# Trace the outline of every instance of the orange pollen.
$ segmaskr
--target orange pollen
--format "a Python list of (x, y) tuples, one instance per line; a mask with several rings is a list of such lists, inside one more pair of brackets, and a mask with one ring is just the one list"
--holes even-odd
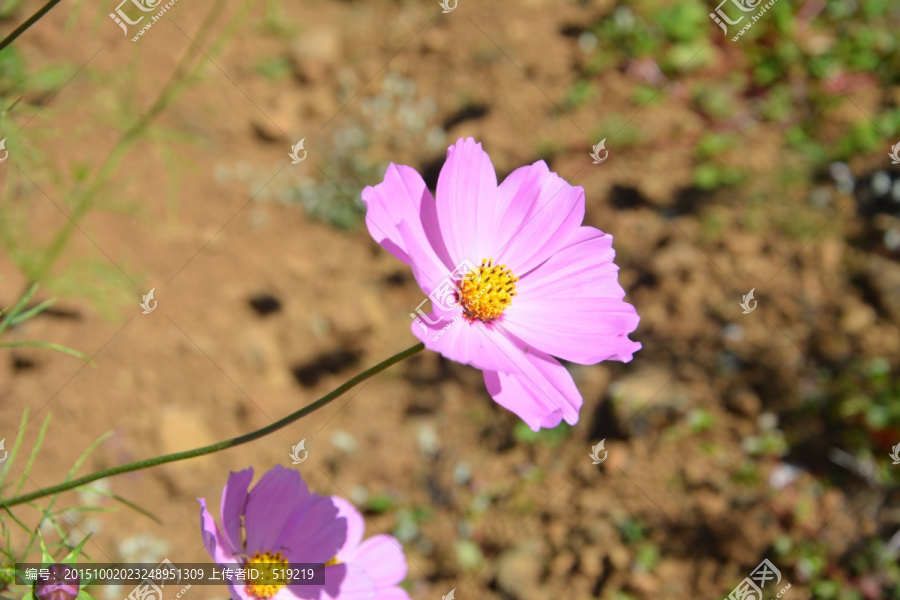
[(516, 295), (515, 284), (518, 280), (505, 265), (493, 265), (493, 259), (483, 259), (480, 267), (476, 267), (465, 276), (457, 285), (460, 291), (460, 302), (467, 320), (471, 322), (478, 320), (485, 322), (491, 322), (500, 317), (504, 311), (511, 303), (512, 297)]

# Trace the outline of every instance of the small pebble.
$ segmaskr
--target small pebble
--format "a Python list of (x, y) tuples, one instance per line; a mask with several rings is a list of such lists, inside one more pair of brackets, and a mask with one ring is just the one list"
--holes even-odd
[(357, 441), (353, 435), (343, 430), (336, 430), (331, 433), (330, 438), (333, 445), (347, 454), (355, 452), (358, 447)]
[(735, 324), (727, 324), (722, 331), (722, 337), (726, 340), (736, 342), (743, 340), (744, 336), (744, 329), (742, 326)]
[(597, 44), (597, 37), (593, 32), (585, 31), (578, 37), (578, 44), (581, 51), (586, 54), (591, 54), (596, 50)]
[(886, 196), (891, 190), (892, 184), (890, 175), (884, 171), (879, 171), (874, 173), (871, 180), (871, 184), (874, 192), (879, 196)]
[(759, 415), (758, 420), (758, 427), (763, 431), (769, 431), (774, 430), (777, 426), (778, 422), (778, 418), (775, 414), (768, 412), (764, 412)]

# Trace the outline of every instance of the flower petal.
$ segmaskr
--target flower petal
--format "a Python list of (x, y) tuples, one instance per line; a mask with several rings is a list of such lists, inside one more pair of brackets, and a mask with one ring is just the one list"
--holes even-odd
[(229, 597), (233, 600), (258, 600), (256, 597), (251, 595), (246, 592), (246, 585), (235, 585), (227, 581), (226, 586), (229, 591)]
[[(374, 579), (360, 567), (351, 563), (347, 563), (325, 568), (326, 582), (324, 593), (325, 598), (344, 600), (375, 600), (377, 592), (377, 585)], [(344, 567), (345, 575), (337, 586), (339, 591), (335, 593), (333, 577), (336, 572), (335, 567)], [(300, 588), (310, 586), (296, 586)], [(332, 579), (328, 580), (330, 574)]]
[(277, 465), (263, 475), (252, 489), (247, 500), (245, 516), (246, 548), (248, 553), (275, 551), (276, 544), (297, 507), (303, 507), (309, 500), (310, 494), (308, 488), (298, 472)]
[(223, 530), (233, 550), (241, 549), (241, 533), (242, 517), (246, 508), (248, 497), (248, 488), (253, 478), (254, 472), (252, 467), (238, 472), (231, 472), (222, 494), (220, 505), (220, 516)]
[(347, 539), (348, 523), (346, 518), (338, 515), (338, 509), (331, 497), (325, 497), (314, 494), (310, 494), (304, 505), (297, 509), (286, 524), (284, 530), (276, 540), (276, 548), (285, 548), (290, 563), (325, 563), (336, 555)]
[(332, 496), (331, 499), (338, 511), (338, 516), (346, 519), (347, 529), (346, 540), (336, 554), (340, 561), (346, 562), (345, 556), (349, 553), (355, 551), (362, 541), (365, 529), (365, 522), (362, 515), (352, 503), (343, 498), (336, 496)]
[(506, 352), (517, 352), (518, 371), (510, 372), (484, 371), (484, 378), (486, 386), (494, 401), (517, 415), (535, 432), (542, 428), (556, 427), (563, 419), (571, 425), (577, 423), (583, 400), (570, 374), (560, 363), (550, 356), (538, 350), (526, 347), (523, 352), (516, 347), (516, 342), (504, 339), (507, 345)]
[(487, 258), (495, 258), (495, 264), (506, 264), (520, 278), (539, 265), (561, 248), (583, 221), (585, 209), (584, 188), (573, 186), (551, 171), (543, 160), (532, 165), (519, 168), (509, 175), (499, 186), (496, 198), (497, 221), (495, 229), (488, 234), (499, 241), (498, 250)]
[(430, 295), (433, 290), (450, 276), (453, 269), (441, 259), (433, 247), (427, 244), (420, 244), (416, 239), (415, 226), (403, 221), (397, 227), (401, 237), (409, 251), (408, 258), (408, 263), (419, 286), (426, 295)]
[(377, 535), (369, 538), (361, 543), (352, 556), (348, 557), (347, 562), (359, 566), (376, 581), (378, 588), (384, 588), (394, 586), (401, 582), (406, 577), (407, 571), (406, 559), (401, 545), (397, 539), (388, 535)]
[(446, 161), (441, 170), (436, 188), (437, 212), (441, 230), (451, 261), (454, 266), (466, 259), (477, 264), (493, 249), (492, 244), (496, 203), (497, 183), (496, 174), (489, 156), (472, 137), (459, 140), (448, 148)]
[(377, 593), (376, 600), (411, 600), (410, 595), (402, 588), (396, 586), (385, 589), (379, 589)]
[(205, 498), (198, 500), (201, 507), (201, 533), (204, 545), (207, 551), (217, 564), (224, 564), (238, 562), (234, 555), (234, 548), (230, 547), (227, 539), (221, 535), (212, 516), (208, 511)]
[[(369, 232), (375, 240), (392, 254), (408, 265), (412, 265), (410, 254), (413, 246), (421, 248), (433, 248), (437, 256), (449, 263), (449, 259), (440, 232), (435, 201), (419, 173), (411, 167), (391, 163), (387, 168), (383, 182), (375, 186), (367, 186), (362, 193), (362, 200), (367, 205), (366, 221)], [(411, 229), (410, 242), (404, 241), (398, 229), (399, 223), (406, 223)]]
[(639, 319), (635, 308), (622, 300), (625, 293), (617, 281), (618, 268), (613, 262), (612, 237), (594, 228), (581, 227), (568, 245), (517, 283), (518, 294), (503, 315), (503, 328), (532, 347), (563, 359), (582, 364), (591, 364), (610, 359), (628, 362), (641, 347), (640, 343), (629, 340), (627, 335), (636, 329)]
[(431, 313), (425, 318), (414, 320), (411, 325), (412, 333), (424, 343), (427, 349), (439, 353), (446, 358), (462, 364), (467, 364), (482, 370), (496, 370), (511, 371), (517, 369), (514, 361), (500, 350), (495, 339), (503, 337), (503, 333), (499, 331), (496, 324), (486, 324), (478, 320), (471, 322), (465, 319), (460, 311), (453, 317), (446, 317), (437, 313)]

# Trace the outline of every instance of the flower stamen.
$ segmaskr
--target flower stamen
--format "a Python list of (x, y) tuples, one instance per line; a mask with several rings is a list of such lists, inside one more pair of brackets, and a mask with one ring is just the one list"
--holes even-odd
[[(250, 595), (259, 599), (267, 599), (272, 597), (288, 583), (286, 568), (289, 564), (287, 560), (283, 558), (280, 552), (273, 554), (267, 550), (265, 554), (255, 553), (253, 557), (248, 559), (245, 563), (248, 569), (246, 592)], [(250, 577), (249, 568), (256, 568), (255, 577)]]
[(504, 265), (494, 265), (492, 258), (482, 260), (481, 267), (476, 267), (465, 276), (458, 284), (460, 292), (460, 300), (466, 319), (473, 323), (476, 319), (484, 322), (491, 322), (500, 317), (504, 311), (511, 303), (512, 297), (516, 295), (515, 284), (519, 279)]

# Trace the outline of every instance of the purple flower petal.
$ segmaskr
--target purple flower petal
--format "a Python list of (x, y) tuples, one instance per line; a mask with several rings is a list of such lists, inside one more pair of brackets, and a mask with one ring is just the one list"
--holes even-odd
[(612, 261), (614, 254), (611, 248), (612, 237), (593, 228), (582, 227), (569, 245), (519, 281), (516, 288), (521, 292), (504, 314), (503, 328), (530, 345), (557, 357), (582, 364), (591, 364), (610, 359), (628, 362), (641, 345), (628, 339), (627, 335), (636, 329), (639, 319), (635, 308), (621, 299), (625, 293), (617, 281), (618, 268)]
[(291, 563), (324, 563), (333, 558), (345, 542), (347, 535), (347, 519), (338, 515), (338, 510), (331, 498), (312, 494), (304, 501), (304, 506), (287, 522), (281, 535), (276, 538), (276, 548), (286, 548), (288, 553), (286, 557)]
[(458, 316), (455, 320), (443, 318), (436, 314), (430, 314), (427, 322), (423, 320), (413, 322), (410, 331), (424, 343), (426, 348), (439, 353), (450, 360), (464, 364), (469, 364), (479, 369), (511, 371), (517, 368), (511, 358), (498, 350), (497, 339), (502, 337), (497, 324), (487, 324), (480, 321), (469, 322), (463, 316)]
[(498, 189), (496, 201), (499, 217), (495, 231), (489, 233), (500, 242), (498, 254), (480, 258), (494, 258), (496, 264), (507, 264), (514, 274), (520, 278), (549, 258), (563, 246), (583, 221), (585, 208), (584, 191), (582, 187), (573, 187), (556, 174), (551, 172), (544, 161), (538, 161), (532, 165), (517, 169), (505, 179)]
[(276, 465), (259, 480), (250, 492), (245, 514), (246, 548), (247, 553), (252, 555), (256, 552), (276, 551), (280, 549), (276, 545), (296, 507), (302, 506), (308, 501), (309, 495), (308, 489), (298, 472)]
[(231, 472), (222, 494), (222, 499), (220, 503), (220, 515), (223, 531), (228, 541), (231, 552), (239, 552), (242, 548), (241, 529), (243, 516), (246, 508), (248, 497), (248, 488), (253, 478), (254, 472), (252, 467), (238, 472)]
[[(534, 431), (544, 428), (556, 427), (563, 419), (571, 425), (577, 423), (583, 400), (570, 374), (560, 363), (547, 354), (534, 349), (528, 349), (527, 354), (520, 354), (518, 361), (519, 371), (509, 373), (490, 371), (484, 371), (485, 385), (495, 402), (517, 415)], [(508, 346), (503, 350), (512, 354), (516, 349), (512, 341), (506, 340)]]
[(430, 295), (435, 288), (450, 275), (453, 270), (452, 266), (442, 260), (430, 245), (419, 245), (415, 243), (416, 227), (406, 222), (401, 222), (397, 227), (402, 238), (409, 248), (409, 264), (417, 283), (426, 295)]
[(480, 263), (481, 258), (486, 258), (493, 249), (495, 198), (497, 187), (496, 173), (489, 156), (472, 137), (459, 140), (447, 150), (447, 158), (440, 173), (437, 185), (437, 212), (443, 237), (453, 266), (465, 259)]
[(383, 588), (378, 590), (375, 600), (411, 600), (411, 598), (405, 590), (399, 587), (392, 587), (388, 588)]
[(347, 525), (347, 529), (346, 540), (335, 555), (343, 562), (347, 562), (345, 552), (353, 550), (359, 546), (362, 541), (365, 529), (365, 522), (361, 514), (352, 503), (338, 496), (332, 496), (331, 499), (338, 510), (338, 515), (346, 519)]
[[(374, 579), (360, 566), (350, 563), (326, 567), (326, 583), (324, 597), (337, 600), (371, 600), (376, 597), (377, 585)], [(345, 568), (345, 574), (339, 585), (336, 594), (333, 586), (329, 585), (329, 573), (336, 573), (336, 566)]]
[[(362, 200), (367, 205), (366, 221), (369, 232), (376, 241), (392, 254), (408, 265), (412, 266), (411, 249), (430, 248), (439, 260), (449, 265), (450, 261), (439, 231), (435, 200), (419, 174), (411, 167), (391, 163), (387, 169), (383, 182), (375, 186), (367, 186), (362, 193)], [(411, 242), (404, 241), (398, 229), (399, 223), (406, 223), (411, 229)]]
[(230, 543), (225, 537), (221, 535), (217, 527), (213, 518), (208, 511), (205, 499), (198, 499), (201, 506), (201, 530), (203, 542), (207, 551), (217, 564), (223, 564), (237, 561), (234, 555), (234, 549), (230, 547)]

